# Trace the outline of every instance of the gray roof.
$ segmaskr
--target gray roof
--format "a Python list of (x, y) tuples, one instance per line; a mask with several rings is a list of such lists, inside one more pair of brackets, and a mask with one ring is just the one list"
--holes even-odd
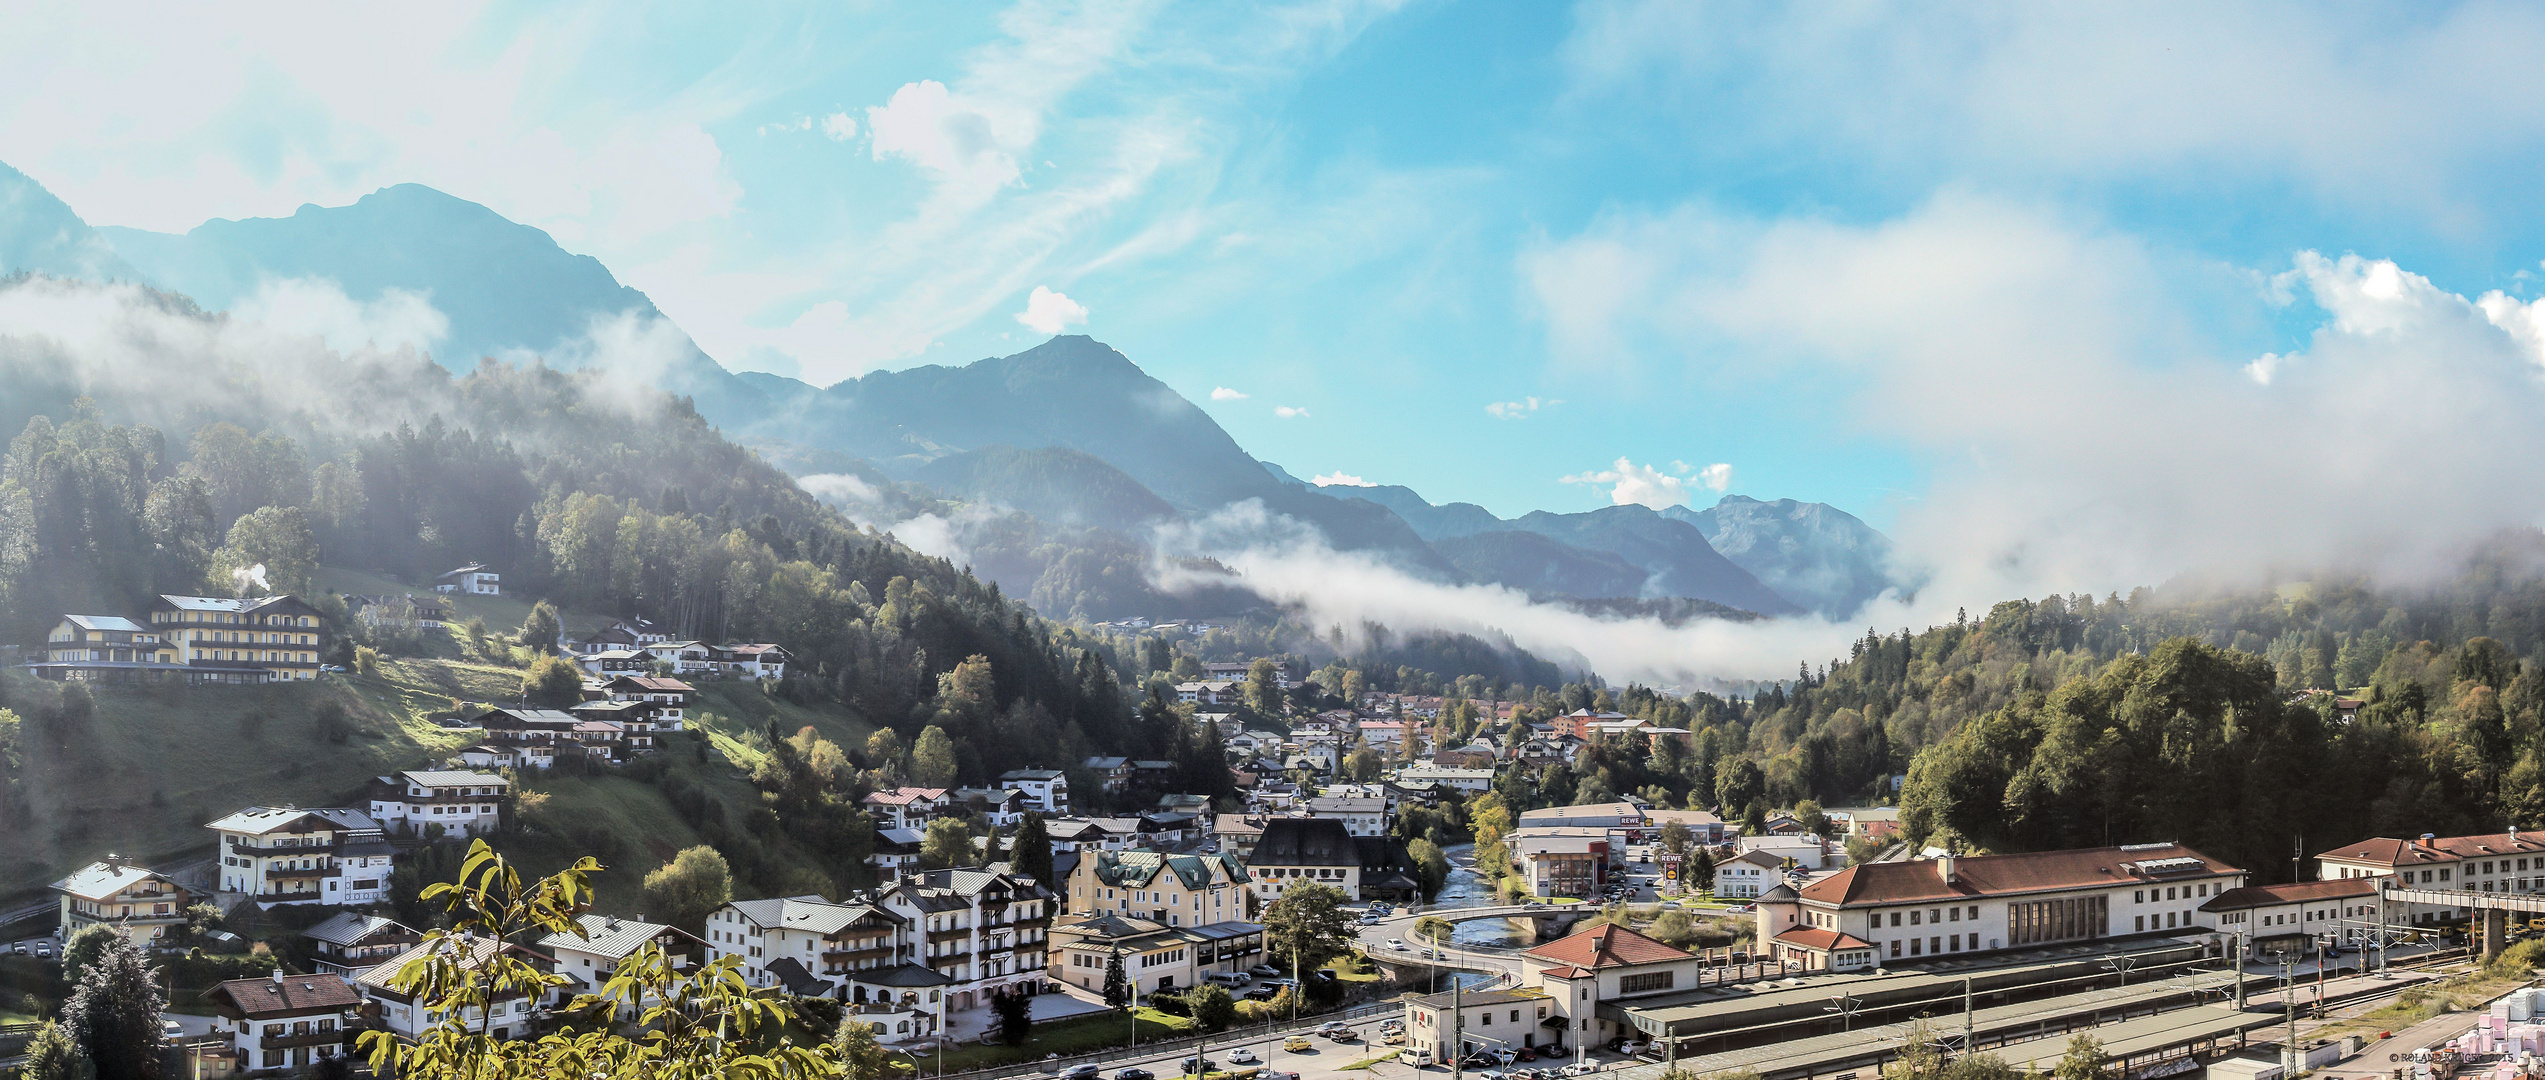
[(765, 964), (765, 970), (787, 988), (789, 992), (798, 996), (827, 996), (836, 988), (834, 983), (816, 976), (793, 957), (780, 957)]
[(1018, 769), (1003, 773), (999, 779), (1003, 781), (1022, 780), (1045, 781), (1065, 778), (1065, 773), (1059, 770), (1039, 769)]
[(104, 900), (151, 878), (161, 878), (174, 883), (172, 879), (145, 868), (123, 864), (101, 861), (92, 864), (53, 884), (53, 889), (84, 899)]
[(129, 619), (118, 616), (67, 614), (63, 618), (74, 625), (90, 630), (124, 632), (148, 632), (146, 628)]
[(322, 808), (300, 809), (287, 807), (279, 808), (258, 806), (248, 808), (207, 824), (206, 828), (223, 831), (263, 835), (300, 821), (306, 817), (315, 817), (341, 830), (354, 831), (379, 831), (381, 826), (362, 811), (343, 808)]
[(550, 950), (568, 949), (619, 958), (630, 955), (646, 944), (666, 934), (698, 940), (673, 926), (587, 913), (576, 918), (586, 936), (580, 938), (570, 933), (551, 933), (538, 944), (540, 948)]
[(887, 921), (899, 923), (902, 917), (869, 903), (834, 903), (817, 896), (801, 896), (789, 898), (735, 901), (728, 905), (758, 926), (799, 930), (824, 935), (833, 934), (870, 914), (879, 915)]
[(889, 969), (855, 972), (846, 977), (857, 983), (876, 986), (905, 987), (932, 987), (952, 984), (955, 980), (927, 967), (905, 963)]
[(1332, 818), (1284, 818), (1268, 821), (1246, 862), (1250, 866), (1316, 866), (1359, 867), (1363, 864), (1359, 848), (1343, 822)]
[(419, 770), (408, 770), (382, 778), (392, 783), (407, 782), (430, 787), (498, 785), (506, 783), (500, 775), (471, 771)]
[(303, 936), (325, 943), (343, 946), (352, 946), (383, 930), (393, 930), (403, 935), (414, 935), (414, 931), (386, 917), (361, 914), (349, 911), (340, 913), (302, 932)]
[(1225, 921), (1193, 927), (1193, 932), (1205, 937), (1217, 940), (1226, 940), (1264, 932), (1265, 928), (1262, 924), (1240, 921)]

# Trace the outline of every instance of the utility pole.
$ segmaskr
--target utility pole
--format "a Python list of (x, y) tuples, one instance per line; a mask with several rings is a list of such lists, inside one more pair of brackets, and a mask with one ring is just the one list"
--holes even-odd
[(1973, 981), (1971, 976), (1966, 975), (1964, 982), (1964, 1003), (1965, 1007), (1964, 1040), (1962, 1047), (1963, 1056), (1967, 1057), (1972, 1053), (1974, 1034), (1974, 1014)]
[(1843, 990), (1840, 994), (1830, 999), (1832, 1004), (1823, 1008), (1825, 1012), (1832, 1012), (1840, 1016), (1842, 1023), (1842, 1034), (1851, 1033), (1851, 1016), (1862, 1008), (1862, 1002)]
[(2293, 963), (2284, 952), (2284, 996), (2287, 1030), (2283, 1049), (2284, 1069), (2291, 1073), (2297, 1072), (2299, 1055), (2295, 1024)]

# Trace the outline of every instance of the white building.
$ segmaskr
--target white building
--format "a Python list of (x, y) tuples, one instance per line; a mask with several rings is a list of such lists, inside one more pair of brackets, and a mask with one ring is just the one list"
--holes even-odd
[[(543, 968), (553, 967), (553, 958), (530, 949), (485, 937), (450, 938), (414, 946), (352, 979), (353, 989), (374, 1004), (380, 1028), (412, 1042), (451, 1011), (429, 1009), (416, 995), (396, 989), (393, 983), (408, 966), (440, 950), (455, 959), (462, 968), (480, 968), (501, 952)], [(542, 1005), (534, 996), (516, 992), (489, 1001), (485, 1006), (458, 1009), (459, 1019), (473, 1030), (482, 1029), (498, 1041), (529, 1036)]]
[(230, 1054), (242, 1074), (299, 1070), (352, 1050), (347, 1044), (358, 1024), (362, 997), (346, 979), (336, 974), (289, 975), (278, 969), (269, 978), (231, 980), (218, 984), (203, 997), (215, 1012), (210, 1035), (228, 1040)]
[(1479, 793), (1491, 789), (1496, 777), (1496, 770), (1489, 768), (1463, 768), (1425, 764), (1418, 764), (1401, 769), (1393, 780), (1399, 785), (1415, 788), (1438, 786), (1469, 793)]
[(1033, 805), (1034, 809), (1047, 815), (1068, 813), (1070, 804), (1066, 773), (1060, 770), (1042, 769), (1021, 769), (1004, 772), (998, 779), (1002, 785), (1024, 792)]
[[(571, 980), (554, 989), (550, 1004), (559, 1004), (584, 994), (599, 995), (622, 962), (649, 944), (659, 946), (675, 970), (685, 971), (704, 960), (709, 950), (704, 941), (673, 926), (587, 913), (576, 917), (584, 934), (552, 933), (538, 944), (539, 949), (555, 957), (557, 973)], [(661, 1003), (650, 995), (642, 1001), (622, 1004), (617, 1011), (622, 1020), (632, 1020), (643, 1009)]]
[(966, 1010), (984, 1005), (992, 991), (1039, 993), (1049, 925), (1058, 903), (1054, 892), (997, 866), (915, 873), (866, 897), (836, 903), (817, 896), (729, 903), (706, 920), (706, 945), (714, 958), (741, 957), (746, 980), (757, 986), (785, 985), (796, 994), (814, 993), (857, 1004), (913, 1005), (926, 1012)]
[(1784, 879), (1783, 861), (1780, 857), (1761, 851), (1750, 851), (1719, 863), (1715, 868), (1714, 895), (1724, 899), (1756, 899)]
[(2261, 959), (2278, 949), (2310, 954), (2321, 943), (2359, 944), (2372, 938), (2382, 922), (2382, 898), (2379, 883), (2370, 878), (2356, 877), (2230, 889), (2202, 905), (2201, 912), (2214, 917), (2220, 932), (2240, 935), (2246, 940), (2249, 959)]
[[(2426, 834), (2414, 839), (2371, 838), (2317, 854), (2321, 879), (2392, 877), (2404, 885), (2475, 892), (2529, 893), (2545, 891), (2545, 833), (2511, 831), (2506, 833), (2445, 837)], [(2408, 917), (2415, 922), (2433, 922), (2465, 917), (2471, 909), (2412, 904), (2397, 906), (2397, 917)]]
[(420, 834), (439, 824), (444, 835), (471, 837), (498, 829), (504, 808), (510, 797), (509, 782), (499, 775), (467, 771), (413, 770), (375, 778), (369, 816), (385, 829), (405, 828)]
[(386, 901), (394, 854), (381, 826), (360, 810), (337, 808), (312, 809), (251, 807), (206, 825), (218, 835), (218, 891), (242, 895), (265, 906), (281, 903), (321, 903), (331, 905), (362, 905)]
[(455, 593), (468, 595), (501, 596), (501, 575), (480, 564), (473, 564), (439, 575), (434, 586), (436, 592), (447, 594)]
[(949, 792), (945, 789), (910, 787), (900, 787), (874, 792), (865, 797), (864, 804), (879, 829), (924, 829), (927, 823), (949, 806)]
[(1879, 964), (1894, 966), (1923, 959), (2088, 942), (2151, 933), (2198, 934), (2216, 930), (2216, 915), (2201, 910), (2208, 901), (2243, 885), (2247, 873), (2178, 844), (2166, 843), (1857, 865), (1804, 886), (1790, 899), (1770, 895), (1758, 904), (1758, 941), (1772, 942), (1779, 959), (1798, 959), (1808, 968), (1827, 968), (1838, 959), (1793, 931), (1822, 929), (1877, 949)]
[(1357, 902), (1361, 899), (1360, 882), (1362, 863), (1358, 845), (1339, 820), (1283, 817), (1268, 820), (1246, 859), (1246, 872), (1261, 901), (1267, 905), (1279, 899), (1292, 886), (1312, 882), (1340, 889), (1347, 900)]

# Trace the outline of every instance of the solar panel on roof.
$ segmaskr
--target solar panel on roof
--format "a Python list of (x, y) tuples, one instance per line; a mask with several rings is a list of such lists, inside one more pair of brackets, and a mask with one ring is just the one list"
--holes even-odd
[(2149, 874), (2169, 874), (2204, 869), (2207, 865), (2198, 859), (2185, 857), (2143, 861), (2134, 865), (2139, 872)]

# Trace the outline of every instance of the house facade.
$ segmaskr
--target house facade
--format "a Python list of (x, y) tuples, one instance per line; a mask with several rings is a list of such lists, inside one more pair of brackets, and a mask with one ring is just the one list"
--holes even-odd
[[(562, 1004), (580, 994), (600, 995), (620, 964), (648, 945), (659, 947), (674, 970), (687, 970), (703, 962), (709, 953), (704, 941), (676, 927), (591, 913), (576, 916), (582, 934), (552, 933), (537, 944), (539, 949), (555, 959), (557, 973), (570, 980), (553, 989), (550, 1005)], [(620, 1003), (616, 1012), (622, 1021), (632, 1021), (645, 1009), (661, 1003), (650, 995), (640, 1001)]]
[(1234, 856), (1223, 854), (1170, 854), (1152, 851), (1099, 851), (1080, 859), (1065, 885), (1064, 907), (1071, 914), (1112, 913), (1177, 927), (1250, 919), (1256, 912), (1248, 871)]
[(158, 631), (121, 616), (69, 614), (49, 632), (40, 659), (27, 665), (39, 678), (123, 681), (179, 677), (190, 669), (177, 662), (175, 649), (162, 639)]
[(500, 574), (482, 564), (471, 564), (437, 576), (434, 588), (438, 593), (483, 596), (500, 596), (502, 592)]
[(358, 1025), (362, 997), (348, 980), (336, 974), (288, 975), (278, 969), (269, 978), (232, 980), (220, 983), (203, 996), (214, 1011), (211, 1036), (229, 1041), (228, 1052), (242, 1074), (255, 1075), (303, 1070), (349, 1051), (348, 1041)]
[[(411, 1042), (426, 1030), (453, 1014), (452, 1010), (427, 1008), (416, 993), (400, 990), (395, 984), (400, 974), (413, 964), (439, 952), (465, 969), (482, 968), (501, 952), (552, 974), (556, 969), (554, 958), (525, 946), (510, 944), (489, 937), (456, 937), (415, 945), (352, 978), (349, 983), (364, 998), (378, 1028)], [(530, 1036), (544, 1006), (535, 996), (517, 991), (499, 995), (481, 1005), (464, 1006), (456, 1011), (460, 1021), (473, 1029), (481, 1029), (498, 1041)]]
[(1714, 892), (1719, 899), (1757, 899), (1783, 880), (1783, 859), (1771, 854), (1753, 850), (1716, 864)]
[(1340, 889), (1348, 901), (1359, 902), (1362, 861), (1359, 848), (1342, 822), (1330, 819), (1281, 817), (1268, 820), (1245, 862), (1246, 872), (1260, 900), (1266, 905), (1278, 900), (1288, 888), (1304, 882), (1314, 882)]
[(105, 925), (140, 947), (160, 944), (186, 923), (185, 908), (197, 898), (169, 876), (110, 857), (94, 863), (50, 886), (58, 896), (60, 933), (64, 942), (89, 925)]
[(222, 598), (164, 595), (155, 599), (147, 616), (149, 628), (167, 645), (172, 662), (186, 666), (189, 681), (200, 684), (251, 684), (314, 679), (318, 672), (322, 618), (315, 608), (288, 594), (251, 598)]
[(1535, 985), (1547, 993), (1562, 1024), (1541, 1026), (1540, 1031), (1552, 1035), (1552, 1046), (1595, 1045), (1621, 1035), (1633, 1035), (1636, 1029), (1618, 1020), (1613, 1010), (1604, 1016), (1602, 1006), (1696, 988), (1704, 961), (1699, 957), (1622, 926), (1595, 925), (1522, 952), (1522, 985)]
[(1070, 805), (1066, 773), (1060, 770), (1038, 769), (1021, 769), (1004, 772), (999, 778), (1000, 784), (1024, 793), (1036, 811), (1049, 815), (1069, 813)]
[(350, 977), (386, 961), (422, 941), (421, 935), (416, 931), (385, 917), (351, 912), (341, 912), (303, 932), (302, 936), (313, 941), (313, 964), (320, 972)]
[(1444, 1062), (1473, 1053), (1556, 1045), (1544, 1022), (1555, 1018), (1556, 1000), (1547, 991), (1533, 987), (1458, 994), (1437, 994), (1407, 998), (1407, 1027), (1408, 1044), (1429, 1054), (1431, 1061)]
[(472, 837), (498, 829), (511, 796), (509, 782), (499, 775), (472, 771), (412, 770), (374, 779), (369, 816), (386, 830), (406, 830), (420, 834), (438, 824), (445, 835)]
[(1136, 998), (1161, 990), (1176, 990), (1199, 985), (1215, 974), (1235, 973), (1266, 960), (1263, 925), (1238, 921), (1179, 927), (1121, 914), (1099, 913), (1066, 917), (1053, 926), (1049, 978), (1102, 994), (1109, 967), (1119, 954), (1126, 983)]
[(251, 807), (205, 825), (218, 836), (218, 891), (227, 894), (239, 894), (264, 906), (299, 903), (362, 905), (387, 901), (394, 851), (380, 825), (361, 810), (338, 808), (311, 809)]
[(2202, 904), (2202, 913), (2214, 916), (2219, 931), (2242, 938), (2248, 959), (2261, 960), (2280, 952), (2307, 954), (2321, 946), (2337, 944), (2356, 945), (2373, 938), (2383, 920), (2380, 884), (2370, 876), (2234, 888)]
[(862, 802), (873, 817), (877, 828), (924, 830), (926, 824), (950, 805), (948, 789), (902, 787), (870, 793)]

